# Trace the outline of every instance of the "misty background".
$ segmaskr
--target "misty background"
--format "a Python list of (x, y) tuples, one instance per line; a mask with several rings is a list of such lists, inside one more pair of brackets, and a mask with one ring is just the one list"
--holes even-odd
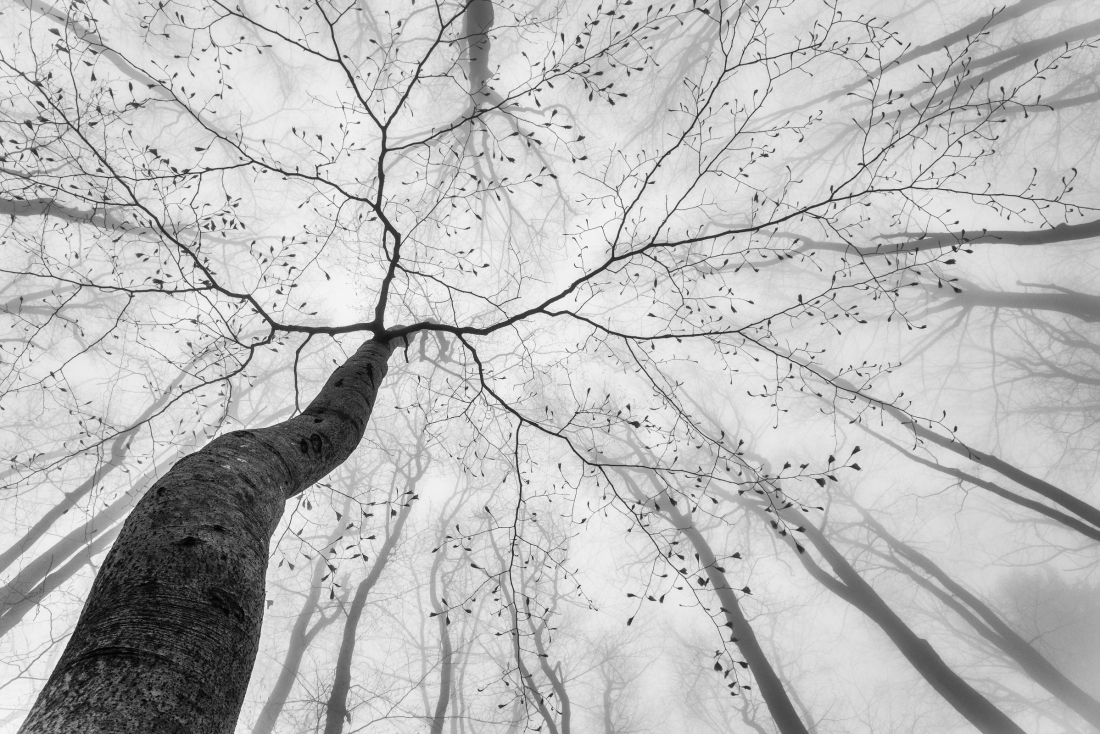
[(1100, 731), (1100, 249), (1100, 169), (1100, 12), (1092, 0), (1020, 0), (1006, 4), (931, 1), (445, 2), (4, 2), (0, 6), (0, 670), (0, 730), (17, 731), (74, 629), (97, 569), (135, 502), (181, 458), (228, 431), (272, 425), (300, 412), (334, 369), (382, 324), (404, 327), (362, 444), (340, 468), (289, 502), (271, 545), (262, 637), (237, 732), (545, 732), (585, 734), (789, 732), (759, 684), (765, 664), (807, 732), (967, 732), (978, 726), (942, 688), (985, 702), (1028, 733)]

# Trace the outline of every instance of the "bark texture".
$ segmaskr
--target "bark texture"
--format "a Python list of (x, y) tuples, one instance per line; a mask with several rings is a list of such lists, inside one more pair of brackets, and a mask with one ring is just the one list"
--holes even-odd
[(268, 547), (287, 500), (331, 472), (349, 456), (361, 440), (391, 353), (389, 344), (371, 340), (332, 374), (320, 393), (301, 415), (264, 429), (236, 431), (217, 438), (201, 450), (184, 458), (146, 494), (134, 509), (98, 575), (72, 637), (21, 730), (23, 734), (97, 733), (230, 734), (234, 730), (256, 654), (264, 608)]

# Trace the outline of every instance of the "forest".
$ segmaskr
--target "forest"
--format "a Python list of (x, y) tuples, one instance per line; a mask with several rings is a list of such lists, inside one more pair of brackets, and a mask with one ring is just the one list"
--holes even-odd
[(220, 734), (643, 734), (685, 730), (697, 734), (1083, 734), (1100, 731), (1100, 82), (1100, 14), (1095, 0), (675, 0), (0, 0), (0, 732)]

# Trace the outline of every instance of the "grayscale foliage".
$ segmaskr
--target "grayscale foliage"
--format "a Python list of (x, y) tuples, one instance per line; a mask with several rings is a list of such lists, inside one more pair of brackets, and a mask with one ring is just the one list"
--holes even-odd
[(1100, 731), (1100, 290), (1100, 167), (1100, 17), (1092, 0), (1011, 0), (1007, 5), (919, 0), (435, 1), (0, 0), (0, 730), (15, 732), (638, 734), (673, 730), (778, 734)]

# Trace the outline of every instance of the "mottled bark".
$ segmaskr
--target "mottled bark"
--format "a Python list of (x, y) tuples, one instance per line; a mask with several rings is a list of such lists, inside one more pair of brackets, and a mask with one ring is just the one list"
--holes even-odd
[(347, 706), (347, 699), (351, 685), (351, 664), (354, 654), (358, 625), (370, 591), (376, 584), (390, 556), (400, 537), (403, 526), (412, 508), (412, 498), (406, 498), (405, 502), (398, 514), (366, 578), (359, 585), (350, 605), (344, 627), (340, 651), (338, 655), (333, 685), (326, 708), (325, 734), (338, 734), (342, 732), (345, 720), (351, 720)]
[(358, 445), (370, 417), (391, 349), (387, 343), (369, 341), (331, 375), (320, 393), (301, 415), (267, 428), (237, 431), (221, 436), (201, 450), (184, 458), (144, 496), (131, 514), (96, 579), (72, 637), (21, 730), (25, 734), (95, 733), (228, 734), (234, 730), (257, 650), (265, 598), (265, 578), (270, 540), (288, 500), (339, 466)]

